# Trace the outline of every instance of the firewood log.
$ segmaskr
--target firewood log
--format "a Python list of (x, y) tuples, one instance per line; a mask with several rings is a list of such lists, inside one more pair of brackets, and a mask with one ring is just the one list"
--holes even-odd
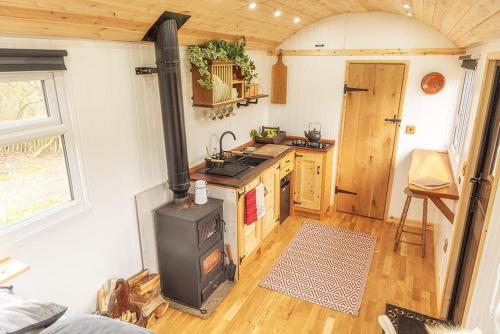
[(148, 276), (149, 276), (149, 271), (150, 270), (146, 269), (142, 271), (128, 279), (128, 283), (130, 288), (132, 288), (138, 283)]
[(144, 316), (148, 316), (156, 310), (161, 305), (166, 303), (166, 301), (161, 295), (157, 295), (147, 304), (140, 308), (141, 311)]
[(147, 323), (145, 327), (148, 329), (152, 329), (152, 328), (155, 324), (157, 319), (154, 313), (152, 313), (148, 318), (148, 319)]
[(154, 312), (155, 316), (158, 318), (162, 317), (167, 311), (170, 303), (166, 302), (157, 307)]
[(105, 300), (104, 293), (103, 289), (99, 289), (97, 295), (97, 301), (99, 314), (104, 315), (108, 313), (107, 306)]
[(137, 294), (132, 292), (130, 295), (130, 302), (139, 306), (140, 307), (142, 307), (148, 303), (156, 296), (160, 294), (160, 288), (159, 286), (142, 295)]
[(160, 278), (159, 274), (152, 274), (143, 279), (132, 288), (133, 293), (137, 294), (142, 295), (154, 289), (159, 286), (160, 282)]

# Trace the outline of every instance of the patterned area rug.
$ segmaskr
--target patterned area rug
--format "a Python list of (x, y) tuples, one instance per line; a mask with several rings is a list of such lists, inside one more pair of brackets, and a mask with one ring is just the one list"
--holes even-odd
[(305, 221), (301, 229), (269, 273), (260, 284), (260, 286), (326, 307), (350, 314), (357, 315), (360, 307), (376, 242), (376, 237), (364, 233), (336, 228), (311, 221)]

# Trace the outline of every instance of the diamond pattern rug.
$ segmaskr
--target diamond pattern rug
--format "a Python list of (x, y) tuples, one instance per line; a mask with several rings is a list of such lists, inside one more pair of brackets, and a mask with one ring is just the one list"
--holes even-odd
[(301, 229), (259, 286), (339, 311), (354, 315), (358, 315), (376, 242), (376, 237), (365, 233), (337, 228), (310, 221), (305, 221)]

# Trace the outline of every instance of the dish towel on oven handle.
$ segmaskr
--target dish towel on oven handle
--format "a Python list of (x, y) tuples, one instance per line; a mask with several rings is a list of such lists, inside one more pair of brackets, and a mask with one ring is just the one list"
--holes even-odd
[(265, 207), (265, 191), (266, 191), (265, 187), (263, 183), (259, 183), (255, 188), (256, 192), (256, 199), (257, 215), (257, 219), (261, 219), (265, 216), (266, 212)]
[(256, 190), (255, 188), (246, 193), (245, 198), (245, 217), (244, 222), (246, 225), (250, 225), (254, 223), (257, 219), (257, 213), (256, 194)]

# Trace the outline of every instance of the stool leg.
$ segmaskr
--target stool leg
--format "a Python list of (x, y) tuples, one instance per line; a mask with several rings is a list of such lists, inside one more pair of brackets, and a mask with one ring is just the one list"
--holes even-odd
[(423, 211), (422, 230), (422, 258), (425, 258), (426, 248), (426, 243), (427, 215), (428, 204), (428, 200), (426, 197), (423, 201)]
[(399, 223), (398, 229), (396, 234), (394, 247), (394, 251), (396, 251), (399, 245), (401, 237), (404, 227), (407, 215), (411, 201), (411, 197), (407, 196), (402, 214)]

